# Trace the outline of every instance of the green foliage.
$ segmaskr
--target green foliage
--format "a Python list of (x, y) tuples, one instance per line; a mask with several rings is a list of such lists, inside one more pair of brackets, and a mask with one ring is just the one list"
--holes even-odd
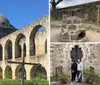
[(62, 84), (68, 83), (68, 81), (70, 77), (69, 75), (64, 73), (60, 73), (59, 75), (58, 73), (58, 80), (61, 80)]
[(39, 71), (38, 74), (36, 78), (43, 79), (45, 79), (46, 81), (47, 78), (45, 74), (41, 74)]
[(96, 74), (94, 70), (90, 71), (91, 70), (85, 70), (83, 73), (86, 83), (88, 81), (86, 80), (92, 79), (91, 83), (92, 82), (96, 82), (97, 84), (98, 85), (100, 84), (100, 77)]
[[(35, 79), (31, 80), (25, 80), (25, 85), (48, 85), (48, 81), (43, 79)], [(0, 80), (0, 85), (21, 85), (21, 81), (19, 80), (15, 80), (7, 79), (3, 79), (5, 80)]]
[(89, 71), (91, 70), (85, 70), (83, 73), (84, 77), (87, 79), (88, 77), (92, 77), (94, 80), (96, 76), (97, 76), (94, 70)]
[(56, 75), (50, 77), (50, 82), (52, 82), (56, 81)]
[(12, 71), (6, 71), (5, 73), (6, 75), (7, 80), (8, 79), (12, 79)]

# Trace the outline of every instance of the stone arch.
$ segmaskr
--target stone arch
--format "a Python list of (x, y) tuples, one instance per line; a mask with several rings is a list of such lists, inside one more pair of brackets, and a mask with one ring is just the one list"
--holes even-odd
[(81, 48), (77, 45), (76, 45), (72, 48), (71, 53), (70, 51), (72, 61), (77, 61), (77, 59), (81, 59), (80, 60), (82, 59), (83, 55)]
[(0, 62), (3, 58), (3, 49), (1, 43), (0, 46)]
[(12, 70), (10, 66), (6, 66), (5, 71), (5, 78), (13, 79), (12, 78)]
[(41, 25), (38, 25), (34, 27), (31, 33), (29, 38), (30, 40), (30, 56), (35, 55), (36, 54), (36, 50), (35, 39), (36, 33), (41, 30), (44, 30), (45, 28), (45, 27)]
[(34, 65), (31, 69), (30, 73), (31, 79), (34, 78), (38, 77), (42, 77), (47, 78), (47, 73), (45, 67), (43, 67), (43, 66), (39, 64), (40, 65)]
[(11, 40), (7, 40), (5, 46), (5, 59), (12, 59), (12, 41)]
[(0, 68), (0, 79), (4, 78), (3, 77), (3, 74), (1, 66)]
[[(16, 79), (21, 79), (22, 77), (22, 65), (18, 65), (16, 68), (15, 73)], [(24, 73), (24, 79), (26, 79), (26, 71), (24, 67), (24, 71), (25, 75)]]
[(24, 52), (24, 43), (26, 46), (25, 42), (26, 44), (26, 38), (24, 34), (21, 33), (19, 34), (18, 35), (15, 42), (15, 58), (19, 58), (23, 56), (21, 55), (25, 55), (23, 54)]

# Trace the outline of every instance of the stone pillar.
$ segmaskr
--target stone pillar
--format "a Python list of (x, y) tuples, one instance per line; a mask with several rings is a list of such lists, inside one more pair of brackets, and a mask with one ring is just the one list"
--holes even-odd
[(5, 79), (5, 70), (3, 68), (3, 79)]
[(30, 45), (29, 41), (30, 41), (29, 37), (26, 37), (26, 57), (29, 57), (30, 55)]
[(15, 42), (12, 42), (12, 60), (15, 60)]
[(2, 60), (4, 63), (5, 59), (5, 46), (3, 44), (2, 49), (2, 53), (3, 53), (2, 57), (4, 58)]
[(12, 73), (12, 79), (16, 79), (15, 72), (15, 67), (14, 69), (15, 65), (12, 65), (13, 68)]
[[(26, 71), (26, 80), (30, 80), (31, 79), (30, 76), (31, 71), (30, 66), (31, 65), (29, 65), (25, 66), (25, 67)], [(30, 68), (28, 69), (26, 69), (26, 68)]]

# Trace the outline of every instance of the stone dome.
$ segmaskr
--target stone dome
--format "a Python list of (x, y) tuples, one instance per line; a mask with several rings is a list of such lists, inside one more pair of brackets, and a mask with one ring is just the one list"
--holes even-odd
[(9, 21), (4, 15), (0, 14), (0, 27), (13, 29), (15, 27), (11, 25)]
[(9, 21), (4, 15), (0, 14), (0, 23), (9, 23)]

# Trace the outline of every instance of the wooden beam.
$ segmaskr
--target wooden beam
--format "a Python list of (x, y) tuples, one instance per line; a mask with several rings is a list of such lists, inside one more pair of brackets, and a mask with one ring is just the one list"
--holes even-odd
[[(24, 64), (31, 65), (42, 65), (39, 63), (32, 63), (24, 62)], [(23, 64), (23, 62), (19, 62), (11, 61), (6, 61), (9, 63), (19, 64)]]

